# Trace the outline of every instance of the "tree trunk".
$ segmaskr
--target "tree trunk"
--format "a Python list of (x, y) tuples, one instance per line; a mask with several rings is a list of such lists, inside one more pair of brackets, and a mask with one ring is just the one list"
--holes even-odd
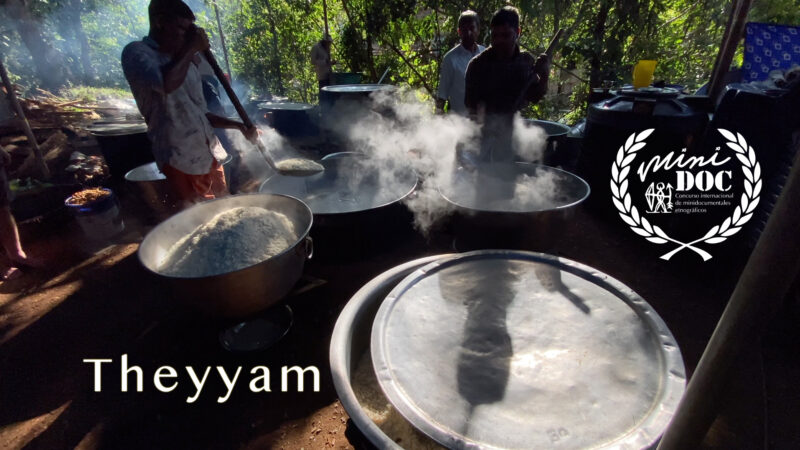
[(68, 77), (68, 72), (65, 66), (63, 55), (45, 39), (39, 25), (31, 14), (26, 0), (7, 0), (6, 5), (9, 16), (13, 19), (21, 39), (31, 54), (38, 75), (44, 88), (50, 90), (56, 90), (65, 85)]
[(67, 5), (68, 7), (65, 16), (70, 22), (68, 25), (71, 29), (75, 40), (80, 48), (80, 60), (84, 83), (90, 85), (94, 84), (95, 76), (95, 72), (91, 62), (91, 51), (88, 39), (82, 25), (83, 2), (80, 0), (70, 0)]
[[(369, 33), (365, 33), (366, 35), (366, 54), (369, 65), (370, 74), (375, 81), (377, 81), (378, 77), (376, 69), (372, 52), (372, 36), (369, 35)], [(342, 0), (343, 8), (350, 24), (356, 30), (360, 30), (351, 13), (347, 0)]]
[(272, 43), (274, 58), (273, 63), (275, 66), (277, 80), (278, 94), (284, 97), (285, 93), (282, 80), (281, 65), (281, 59), (279, 51), (277, 31), (275, 25), (275, 16), (269, 0), (264, 0), (268, 11), (269, 17), (270, 31), (272, 35)]
[(611, 1), (605, 0), (601, 3), (600, 9), (595, 19), (595, 26), (592, 33), (594, 50), (593, 55), (590, 61), (591, 68), (590, 79), (590, 88), (594, 88), (601, 87), (602, 83), (601, 63), (600, 58), (603, 47), (607, 19), (611, 6)]

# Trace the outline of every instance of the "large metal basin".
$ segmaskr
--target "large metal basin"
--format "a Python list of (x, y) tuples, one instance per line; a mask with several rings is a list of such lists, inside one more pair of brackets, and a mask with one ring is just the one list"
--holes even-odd
[[(309, 208), (299, 200), (285, 195), (255, 193), (231, 196), (197, 204), (173, 216), (150, 231), (139, 247), (138, 256), (143, 266), (158, 277), (166, 279), (171, 286), (177, 299), (210, 315), (232, 318), (242, 318), (265, 309), (281, 300), (291, 289), (302, 274), (305, 262), (312, 254), (311, 240), (307, 236), (312, 224), (312, 214)], [(165, 274), (159, 269), (160, 263), (174, 243), (218, 214), (232, 208), (254, 206), (282, 213), (289, 217), (298, 233), (296, 241), (284, 252), (251, 266), (218, 275), (202, 277), (178, 277)]]
[(402, 449), (369, 418), (357, 398), (352, 383), (352, 376), (361, 357), (370, 351), (370, 338), (373, 320), (385, 296), (404, 278), (412, 272), (432, 262), (448, 258), (452, 255), (438, 255), (415, 260), (393, 268), (376, 277), (364, 286), (353, 296), (339, 315), (331, 338), (329, 356), (332, 375), (335, 389), (342, 404), (349, 416), (367, 440), (378, 448), (385, 449)]
[[(156, 223), (160, 222), (175, 213), (181, 210), (182, 205), (178, 197), (168, 183), (165, 176), (158, 168), (157, 163), (154, 161), (135, 168), (127, 172), (124, 177), (127, 190), (132, 192), (132, 197), (143, 203)], [(230, 163), (233, 158), (229, 153), (222, 165), (225, 172), (226, 181), (230, 181)]]
[(525, 163), (489, 163), (478, 165), (474, 171), (458, 169), (449, 185), (439, 187), (440, 194), (457, 209), (453, 219), (459, 251), (494, 248), (511, 248), (541, 251), (557, 251), (556, 242), (578, 206), (590, 195), (590, 188), (584, 180), (568, 172), (544, 165)]
[(325, 172), (307, 177), (294, 177), (273, 175), (262, 184), (260, 191), (284, 194), (298, 198), (308, 205), (314, 215), (314, 228), (311, 233), (317, 245), (318, 257), (325, 259), (329, 256), (347, 259), (370, 255), (396, 243), (397, 239), (387, 239), (387, 235), (397, 237), (413, 231), (412, 224), (413, 218), (402, 201), (414, 191), (418, 182), (417, 174), (411, 167), (398, 164), (391, 168), (378, 168), (375, 160), (363, 154), (351, 152), (329, 154), (319, 162), (325, 167)]
[[(602, 336), (606, 335), (616, 339), (620, 353), (609, 361), (598, 355), (590, 355), (585, 369), (604, 364), (613, 373), (630, 363), (624, 353), (628, 345), (641, 346), (652, 360), (649, 364), (636, 364), (635, 369), (651, 373), (651, 378), (660, 380), (652, 384), (653, 391), (645, 389), (636, 401), (619, 406), (624, 409), (634, 406), (645, 412), (637, 418), (631, 418), (630, 428), (620, 427), (610, 441), (599, 437), (588, 448), (651, 448), (665, 429), (683, 393), (686, 379), (680, 351), (670, 331), (652, 307), (625, 285), (587, 266), (571, 261), (539, 253), (525, 253), (521, 256), (541, 264), (538, 271), (524, 274), (541, 287), (534, 291), (519, 290), (517, 301), (522, 301), (547, 297), (563, 307), (565, 314), (593, 324), (597, 329), (598, 342), (578, 341), (603, 346)], [(504, 254), (521, 255), (517, 253), (491, 251), (457, 255), (439, 255), (412, 261), (388, 270), (367, 283), (350, 299), (337, 320), (330, 343), (330, 363), (335, 389), (348, 415), (366, 438), (378, 448), (401, 448), (369, 418), (355, 391), (354, 378), (359, 360), (365, 352), (375, 352), (370, 343), (370, 336), (374, 331), (374, 321), (382, 305), (393, 302), (395, 291), (412, 279), (451, 263), (459, 258), (502, 258)], [(583, 434), (576, 429), (563, 430), (557, 426), (550, 432), (550, 424), (529, 422), (529, 427), (541, 427), (543, 439), (558, 437), (565, 448), (585, 447), (580, 440), (591, 441), (596, 437), (590, 429), (602, 430), (602, 425), (592, 421), (584, 423)], [(579, 333), (588, 334), (586, 328), (576, 329), (576, 323), (560, 317), (544, 318), (529, 317), (534, 321), (559, 330), (568, 342), (572, 335)], [(611, 313), (604, 308), (625, 310), (632, 326), (623, 329), (605, 330), (603, 316)], [(568, 364), (578, 361), (577, 371), (583, 371), (579, 363), (585, 354), (558, 354), (559, 344), (554, 341), (552, 354), (541, 357), (554, 358)], [(576, 408), (603, 389), (603, 380), (598, 380), (597, 391), (579, 391), (568, 407)], [(476, 290), (493, 296), (501, 282), (492, 280)], [(638, 340), (617, 339), (615, 333), (638, 333)], [(442, 311), (431, 311), (431, 315), (411, 316), (419, 318), (419, 326)], [(519, 315), (510, 314), (502, 321), (507, 323), (521, 320)], [(581, 422), (579, 415), (564, 416), (565, 422)], [(534, 360), (519, 359), (515, 368), (522, 370), (526, 361), (533, 364)], [(466, 308), (462, 302), (454, 300), (452, 308)], [(444, 359), (454, 357), (435, 351), (431, 353)], [(552, 395), (558, 392), (543, 388), (542, 395)], [(608, 414), (620, 416), (619, 410), (607, 409)], [(526, 427), (525, 432), (535, 433), (540, 430)], [(550, 333), (540, 337), (544, 342), (551, 338)], [(598, 414), (587, 405), (587, 413)], [(457, 407), (447, 402), (445, 409)], [(614, 396), (607, 396), (605, 400), (613, 402)], [(591, 284), (595, 290), (583, 289)], [(571, 372), (565, 372), (565, 377), (572, 377)], [(451, 348), (458, 355), (457, 345)], [(524, 353), (521, 347), (513, 351)], [(506, 399), (513, 403), (513, 396)], [(454, 448), (473, 448), (468, 446)]]

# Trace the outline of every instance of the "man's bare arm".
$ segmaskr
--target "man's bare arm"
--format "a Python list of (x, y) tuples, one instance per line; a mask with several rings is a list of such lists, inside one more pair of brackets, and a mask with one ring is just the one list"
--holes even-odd
[(206, 113), (206, 116), (213, 128), (232, 129), (238, 129), (249, 141), (254, 142), (257, 138), (259, 133), (257, 128), (255, 126), (248, 128), (241, 122), (223, 117), (210, 113)]
[(164, 88), (164, 92), (168, 94), (177, 89), (183, 82), (185, 78), (190, 64), (191, 64), (196, 53), (204, 51), (210, 48), (208, 39), (205, 31), (201, 28), (194, 28), (185, 43), (169, 63), (161, 67)]

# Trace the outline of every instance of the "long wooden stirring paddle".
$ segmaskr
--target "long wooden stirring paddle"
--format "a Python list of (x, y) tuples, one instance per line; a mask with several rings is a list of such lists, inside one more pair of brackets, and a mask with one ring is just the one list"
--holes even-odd
[[(263, 143), (260, 139), (257, 139), (255, 144), (270, 167), (277, 172), (283, 175), (294, 176), (310, 176), (324, 171), (324, 166), (311, 160), (299, 158), (294, 158), (276, 163), (272, 159)], [(253, 127), (253, 124), (238, 98), (217, 62), (210, 48), (203, 53), (228, 96), (245, 126), (249, 128)]]

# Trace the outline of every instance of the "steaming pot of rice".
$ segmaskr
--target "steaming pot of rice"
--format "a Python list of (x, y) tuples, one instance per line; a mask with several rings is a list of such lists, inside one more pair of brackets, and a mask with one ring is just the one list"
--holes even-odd
[(312, 253), (311, 241), (307, 236), (312, 224), (312, 213), (304, 203), (292, 197), (274, 194), (243, 194), (214, 200), (195, 205), (160, 224), (149, 233), (139, 247), (138, 255), (142, 265), (157, 276), (167, 280), (175, 292), (175, 297), (211, 315), (238, 318), (263, 310), (282, 299), (291, 289), (302, 273), (305, 261)]

